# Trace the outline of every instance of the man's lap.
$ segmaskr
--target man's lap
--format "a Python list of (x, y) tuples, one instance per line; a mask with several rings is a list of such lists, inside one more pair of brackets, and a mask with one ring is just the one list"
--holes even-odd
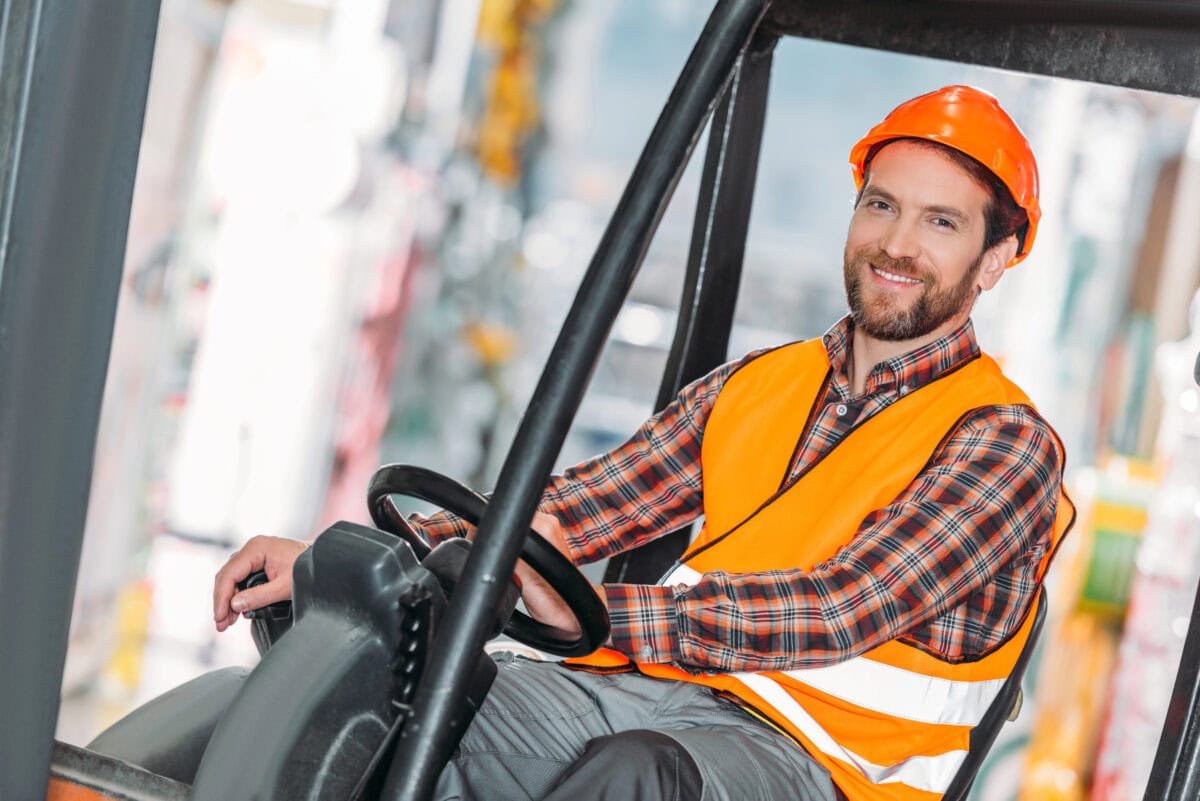
[(468, 799), (541, 798), (578, 759), (592, 739), (630, 730), (660, 732), (675, 741), (693, 759), (704, 781), (703, 801), (748, 801), (784, 798), (808, 801), (832, 801), (834, 794), (827, 772), (792, 741), (755, 720), (743, 710), (701, 686), (650, 678), (637, 673), (597, 674), (498, 653), (499, 674), (489, 694), (441, 779), (437, 799)]

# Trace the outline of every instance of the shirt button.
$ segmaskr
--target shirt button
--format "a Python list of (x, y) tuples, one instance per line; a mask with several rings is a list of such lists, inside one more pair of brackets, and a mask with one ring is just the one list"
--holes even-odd
[(648, 646), (643, 646), (640, 650), (640, 654), (643, 659), (648, 659), (653, 656), (654, 652), (652, 647), (647, 645)]
[(839, 404), (836, 408), (836, 412), (839, 417), (844, 416), (847, 412), (847, 406), (844, 404)]
[(900, 385), (899, 392), (901, 396), (907, 395), (910, 390), (907, 385)]

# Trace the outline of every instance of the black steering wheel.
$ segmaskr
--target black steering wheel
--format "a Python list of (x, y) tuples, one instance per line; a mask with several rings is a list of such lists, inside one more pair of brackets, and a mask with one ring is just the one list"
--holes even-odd
[[(606, 607), (592, 585), (568, 559), (535, 531), (530, 528), (520, 555), (564, 600), (580, 624), (582, 634), (576, 639), (566, 639), (560, 630), (539, 622), (516, 610), (503, 631), (512, 638), (545, 652), (561, 656), (583, 656), (599, 648), (609, 635), (610, 625)], [(391, 464), (380, 467), (372, 477), (368, 489), (368, 504), (371, 517), (378, 528), (398, 536), (409, 544), (420, 561), (431, 552), (430, 547), (411, 527), (392, 501), (391, 495), (405, 495), (433, 503), (478, 526), (488, 502), (485, 497), (450, 478), (428, 469), (410, 465)]]

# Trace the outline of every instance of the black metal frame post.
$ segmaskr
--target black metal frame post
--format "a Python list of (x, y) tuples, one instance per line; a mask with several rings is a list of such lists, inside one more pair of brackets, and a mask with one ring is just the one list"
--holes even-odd
[(45, 796), (57, 718), (75, 581), (79, 562), (99, 412), (108, 359), (159, 10), (158, 0), (97, 3), (86, 0), (6, 0), (0, 13), (0, 627), (5, 643), (0, 652), (0, 799), (39, 799)]
[[(655, 404), (655, 410), (663, 410), (684, 386), (725, 362), (737, 301), (767, 105), (773, 55), (779, 36), (759, 30), (738, 62), (734, 75), (713, 116), (695, 215), (687, 269), (674, 338)], [(687, 546), (689, 529), (685, 528), (657, 539), (637, 549), (611, 557), (606, 569), (605, 582), (654, 584)]]
[(415, 700), (412, 720), (404, 727), (382, 797), (415, 801), (428, 798), (454, 744), (455, 721), (499, 595), (507, 585), (527, 527), (611, 327), (648, 248), (651, 239), (705, 123), (731, 77), (735, 65), (767, 7), (769, 0), (719, 0), (689, 57), (639, 159), (587, 271), (518, 430), (499, 477), (492, 502), (479, 527), (476, 544), (459, 584), (478, 591), (455, 594), (430, 657), (429, 667)]
[[(1198, 587), (1177, 676), (1145, 795), (1145, 801), (1194, 801), (1200, 797), (1200, 587)], [(1165, 627), (1169, 621), (1161, 621)]]

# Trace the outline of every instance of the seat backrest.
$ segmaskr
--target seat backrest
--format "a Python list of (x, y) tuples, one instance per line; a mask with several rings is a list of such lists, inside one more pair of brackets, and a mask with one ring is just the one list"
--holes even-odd
[(1043, 586), (1038, 592), (1033, 613), (1035, 617), (1026, 643), (1010, 675), (978, 725), (973, 728), (970, 735), (970, 748), (967, 756), (944, 796), (942, 801), (966, 801), (977, 773), (998, 735), (1001, 728), (1014, 709), (1020, 697), (1022, 680), (1029, 661), (1038, 641), (1045, 619), (1047, 603)]
[(189, 785), (193, 782), (197, 768), (213, 731), (242, 688), (250, 670), (240, 667), (227, 667), (201, 675), (146, 703), (106, 729), (86, 746), (89, 751), (124, 761), (158, 775)]

